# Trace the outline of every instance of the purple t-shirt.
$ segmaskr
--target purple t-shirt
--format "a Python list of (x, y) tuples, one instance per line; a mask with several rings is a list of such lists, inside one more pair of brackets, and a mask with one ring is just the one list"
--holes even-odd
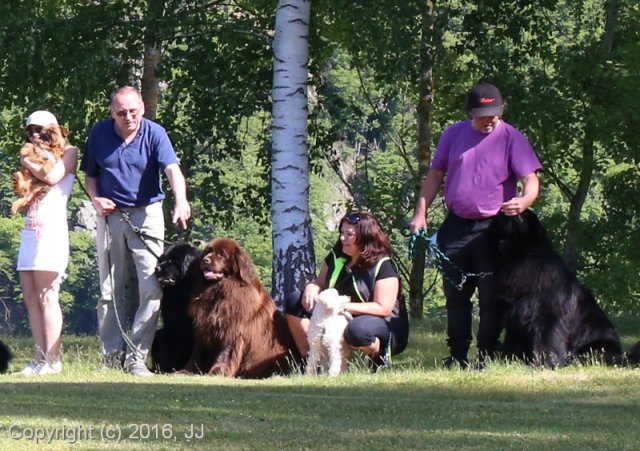
[(438, 143), (431, 165), (433, 169), (446, 172), (444, 191), (445, 202), (450, 211), (456, 215), (468, 219), (479, 219), (494, 216), (499, 212), (502, 203), (517, 195), (517, 180), (542, 168), (538, 158), (526, 137), (512, 126), (503, 121), (489, 134), (479, 132), (473, 129), (469, 119), (449, 126), (442, 135)]
[(137, 136), (127, 145), (115, 130), (115, 123), (113, 119), (107, 119), (97, 123), (90, 131), (80, 168), (90, 177), (97, 178), (98, 195), (110, 198), (120, 207), (133, 207), (146, 206), (165, 198), (161, 186), (160, 173), (170, 164), (180, 164), (165, 129), (158, 124), (143, 117)]

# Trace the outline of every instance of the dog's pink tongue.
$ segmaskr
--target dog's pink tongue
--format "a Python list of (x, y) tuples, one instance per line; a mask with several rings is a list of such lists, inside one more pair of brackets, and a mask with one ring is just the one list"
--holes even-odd
[(208, 271), (204, 271), (203, 275), (205, 279), (210, 280), (217, 280), (222, 279), (223, 275), (224, 274), (220, 272)]

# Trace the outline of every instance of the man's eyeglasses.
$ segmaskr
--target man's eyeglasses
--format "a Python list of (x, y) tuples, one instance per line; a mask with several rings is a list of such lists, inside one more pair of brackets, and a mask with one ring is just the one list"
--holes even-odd
[(360, 215), (357, 213), (352, 213), (348, 215), (347, 215), (346, 219), (347, 223), (352, 224), (350, 225), (355, 225), (359, 223), (361, 218), (360, 219)]
[(125, 109), (117, 111), (114, 113), (119, 117), (124, 118), (128, 116), (126, 115), (130, 115), (132, 117), (136, 117), (139, 113), (140, 109), (130, 109), (128, 110)]
[(36, 134), (42, 135), (43, 131), (44, 131), (44, 127), (40, 126), (33, 126), (35, 127), (30, 127), (25, 130), (25, 134), (29, 137), (31, 137)]

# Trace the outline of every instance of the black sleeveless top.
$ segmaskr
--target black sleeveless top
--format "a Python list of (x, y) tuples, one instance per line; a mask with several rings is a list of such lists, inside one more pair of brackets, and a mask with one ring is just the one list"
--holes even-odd
[[(345, 269), (345, 265), (348, 260), (344, 257), (339, 257), (332, 251), (325, 259), (328, 269), (328, 275), (324, 285), (328, 288), (334, 288), (342, 295), (346, 295), (350, 297), (352, 302), (373, 302), (373, 292), (376, 281), (391, 277), (399, 278), (398, 272), (392, 260), (388, 257), (383, 257), (374, 265), (370, 268), (353, 267), (349, 270)], [(395, 318), (402, 316), (406, 316), (406, 309), (404, 299), (400, 285), (395, 305), (392, 312), (384, 319), (388, 322)]]

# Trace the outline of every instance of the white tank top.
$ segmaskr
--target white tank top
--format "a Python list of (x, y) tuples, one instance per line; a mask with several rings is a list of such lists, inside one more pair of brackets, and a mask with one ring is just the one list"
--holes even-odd
[(67, 233), (68, 228), (67, 223), (67, 204), (73, 185), (75, 178), (75, 174), (71, 173), (65, 176), (61, 181), (56, 184), (51, 186), (46, 194), (41, 198), (31, 204), (27, 212), (25, 223), (25, 230), (33, 230), (46, 231), (47, 234), (52, 233)]

